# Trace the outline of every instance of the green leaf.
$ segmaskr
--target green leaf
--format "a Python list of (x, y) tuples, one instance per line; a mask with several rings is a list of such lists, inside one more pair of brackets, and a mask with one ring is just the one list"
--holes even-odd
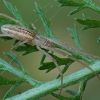
[[(35, 6), (36, 8), (35, 13), (38, 15), (42, 22), (46, 32), (45, 36), (46, 34), (47, 36), (48, 37), (54, 38), (51, 28), (51, 26), (50, 22), (46, 17), (44, 14), (44, 13), (40, 6), (35, 2)], [(44, 35), (43, 33), (42, 35)]]
[(78, 95), (80, 95), (82, 97), (84, 90), (85, 90), (88, 78), (83, 79), (85, 80), (80, 81), (79, 90), (78, 91)]
[(52, 95), (53, 96), (60, 100), (72, 100), (72, 98), (65, 97), (61, 95), (55, 93), (51, 93)]
[(30, 53), (38, 51), (39, 50), (35, 47), (37, 46), (32, 46), (28, 44), (24, 44), (26, 45), (20, 46), (19, 47), (15, 49), (15, 51), (22, 52), (24, 51), (25, 52), (21, 55), (26, 55)]
[(11, 40), (13, 39), (9, 37), (0, 37), (1, 38), (3, 39), (3, 41)]
[(3, 0), (3, 1), (5, 5), (14, 16), (16, 19), (24, 24), (26, 24), (23, 19), (18, 10), (16, 7), (12, 6), (13, 5), (5, 0)]
[(7, 71), (21, 78), (22, 79), (26, 80), (26, 82), (27, 82), (32, 85), (33, 85), (33, 86), (37, 84), (37, 85), (42, 83), (38, 81), (29, 76), (28, 74), (23, 72), (12, 66), (6, 62), (2, 59), (0, 57), (0, 70)]
[(16, 84), (15, 84), (8, 90), (3, 98), (3, 100), (5, 100), (14, 90), (19, 84), (20, 83)]
[(43, 54), (41, 59), (40, 63), (41, 65), (44, 61), (46, 57), (47, 56)]
[[(46, 57), (45, 53), (44, 55), (43, 53), (40, 63), (41, 65), (44, 61)], [(43, 49), (47, 52), (50, 50)]]
[(13, 46), (17, 44), (19, 41), (20, 40), (15, 40), (13, 44)]
[[(73, 60), (69, 59), (69, 62), (68, 60), (67, 65), (66, 63), (63, 69), (62, 70), (63, 75), (68, 69), (70, 65), (74, 62)], [(59, 78), (61, 75), (60, 74), (56, 77)], [(67, 59), (68, 59), (68, 58), (67, 57)]]
[(72, 97), (68, 97), (70, 98), (62, 96), (58, 94), (52, 93), (51, 94), (55, 97), (61, 100), (82, 100), (83, 93), (85, 89), (87, 81), (88, 78), (87, 78), (81, 81), (80, 82), (78, 93), (77, 93), (72, 90), (67, 90), (66, 92), (70, 93), (70, 94), (74, 96)]
[[(6, 83), (12, 84), (11, 88), (8, 90), (3, 98), (3, 100), (5, 100), (14, 90), (18, 85), (26, 81), (24, 80), (26, 79), (15, 79), (17, 80), (13, 79), (9, 79), (5, 81), (7, 82)], [(1, 80), (0, 82), (2, 82)], [(4, 78), (4, 77), (3, 76), (3, 78)], [(4, 82), (4, 81), (3, 80), (3, 82)]]
[(76, 6), (77, 8), (72, 10), (69, 14), (70, 15), (74, 14), (80, 11), (85, 8), (89, 8), (90, 9), (95, 10), (95, 11), (100, 13), (100, 6), (99, 6), (95, 3), (91, 1), (93, 0), (80, 0), (80, 2), (78, 2), (75, 0), (57, 0), (60, 4), (61, 2), (61, 6)]
[(26, 72), (23, 65), (22, 64), (15, 54), (11, 52), (9, 53), (5, 53), (4, 51), (4, 55), (5, 55), (11, 59), (11, 62), (10, 63), (14, 62), (21, 68), (23, 72)]
[(97, 41), (97, 44), (100, 40), (100, 36)]
[(13, 79), (9, 78), (9, 79), (4, 77), (0, 75), (0, 87), (2, 85), (6, 85), (10, 84), (15, 85), (13, 84), (21, 83), (25, 81), (26, 80), (21, 78), (19, 79)]
[(74, 9), (67, 15), (72, 15), (76, 13), (77, 13), (85, 8), (86, 7), (83, 6), (79, 7), (75, 9)]
[(61, 6), (82, 6), (83, 4), (83, 3), (75, 1), (76, 0), (57, 0), (60, 4), (61, 2)]
[(82, 50), (82, 48), (80, 44), (80, 41), (78, 35), (77, 29), (76, 25), (74, 25), (74, 29), (68, 28), (67, 29), (69, 32), (72, 38), (72, 40), (73, 38), (75, 42), (77, 47), (78, 47), (79, 50)]
[(66, 90), (66, 92), (74, 96), (77, 94), (75, 91), (71, 90), (67, 89), (69, 90)]
[(5, 24), (9, 24), (7, 23), (11, 24), (15, 24), (17, 23), (9, 19), (4, 17), (4, 15), (3, 17), (1, 13), (0, 16), (1, 14), (0, 19), (0, 27)]
[[(59, 66), (64, 65), (68, 66), (66, 67), (66, 70), (63, 70), (63, 74), (67, 69), (67, 67), (71, 65), (69, 64), (72, 64), (74, 61), (68, 58), (60, 58), (52, 54), (50, 54), (57, 62)], [(55, 68), (57, 67), (55, 66), (54, 62), (45, 62), (43, 63), (42, 63), (38, 69), (41, 70), (47, 70), (46, 73), (47, 73), (54, 69)]]
[(87, 25), (81, 29), (84, 30), (92, 28), (99, 28), (100, 26), (100, 20), (94, 19), (89, 18), (84, 15), (83, 14), (83, 19), (76, 18), (76, 21), (81, 24), (83, 25)]
[(77, 93), (72, 90), (68, 90), (65, 92), (71, 93), (69, 94), (73, 95), (73, 99), (71, 100), (82, 100), (83, 93), (85, 89), (87, 81), (88, 78), (85, 79), (81, 81), (80, 81), (78, 93)]
[(10, 89), (8, 90), (3, 98), (3, 100), (4, 100), (13, 92), (15, 88), (23, 82), (26, 80), (18, 79), (20, 80), (16, 81), (16, 83), (12, 85)]

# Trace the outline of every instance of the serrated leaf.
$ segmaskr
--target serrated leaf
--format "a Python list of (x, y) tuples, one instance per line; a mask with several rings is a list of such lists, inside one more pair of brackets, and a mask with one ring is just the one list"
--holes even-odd
[(57, 0), (60, 4), (61, 2), (61, 6), (82, 6), (83, 4), (83, 3), (75, 1), (76, 0)]
[(35, 9), (36, 7), (35, 13), (38, 15), (42, 22), (46, 32), (46, 35), (49, 37), (54, 38), (51, 28), (51, 25), (49, 19), (45, 18), (47, 17), (45, 16), (43, 11), (39, 5), (35, 2), (34, 5), (35, 3)]
[(21, 78), (22, 79), (26, 80), (27, 82), (33, 86), (37, 84), (37, 85), (41, 84), (41, 82), (36, 80), (31, 77), (26, 73), (24, 73), (16, 68), (12, 66), (8, 63), (2, 59), (0, 57), (0, 70), (3, 71), (1, 70), (6, 71), (7, 71)]
[(100, 13), (100, 6), (99, 6), (95, 3), (91, 1), (93, 0), (82, 0), (79, 2), (78, 2), (74, 0), (57, 0), (60, 4), (61, 2), (61, 6), (76, 6), (77, 8), (72, 10), (69, 14), (70, 15), (72, 15), (80, 11), (85, 8), (88, 8), (96, 11)]
[(79, 12), (80, 11), (86, 7), (82, 6), (78, 8), (72, 10), (68, 15), (72, 15)]
[(5, 5), (9, 10), (15, 17), (16, 19), (24, 24), (26, 24), (23, 19), (18, 10), (16, 7), (12, 6), (13, 5), (5, 0), (3, 0), (3, 1)]
[(84, 30), (92, 28), (99, 28), (100, 26), (100, 20), (88, 18), (83, 19), (85, 18), (82, 19), (76, 18), (76, 21), (81, 24), (86, 25), (86, 26), (81, 29)]
[[(57, 67), (55, 66), (54, 62), (44, 62), (46, 63), (42, 63), (38, 69), (41, 70), (47, 70), (46, 73), (47, 73)], [(68, 65), (66, 64), (71, 65), (68, 63), (72, 62), (73, 64), (73, 60), (72, 60), (68, 58), (60, 58), (54, 55), (50, 54), (57, 62), (59, 66), (64, 65)], [(64, 70), (63, 72), (65, 72)]]
[(23, 72), (26, 72), (23, 65), (22, 64), (15, 54), (11, 52), (9, 53), (5, 53), (4, 51), (4, 55), (10, 58), (11, 59), (11, 63), (14, 62), (20, 67)]
[(79, 50), (82, 50), (82, 48), (80, 44), (80, 41), (78, 35), (77, 29), (76, 25), (74, 25), (74, 29), (70, 28), (67, 28), (67, 29), (69, 32), (72, 38), (72, 40), (73, 38), (75, 42), (77, 47), (78, 47)]
[(3, 17), (1, 13), (0, 16), (1, 14), (0, 19), (0, 27), (5, 24), (9, 24), (7, 23), (11, 24), (15, 24), (17, 23), (9, 19), (4, 17), (4, 15)]
[(15, 51), (22, 52), (24, 51), (25, 52), (21, 55), (26, 55), (30, 53), (38, 51), (39, 50), (35, 47), (37, 46), (32, 46), (28, 44), (24, 44), (26, 45), (20, 46), (19, 47), (15, 49)]
[(5, 85), (12, 84), (13, 85), (17, 83), (21, 83), (25, 81), (25, 79), (13, 79), (9, 78), (9, 79), (4, 77), (0, 75), (0, 85)]

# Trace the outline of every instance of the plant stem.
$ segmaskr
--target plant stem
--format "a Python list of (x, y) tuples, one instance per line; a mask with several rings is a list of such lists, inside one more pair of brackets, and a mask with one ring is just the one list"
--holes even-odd
[[(50, 92), (58, 90), (61, 84), (60, 85), (61, 81), (60, 83), (61, 80), (59, 79), (55, 79), (55, 80), (44, 83), (39, 86), (38, 86), (23, 93), (19, 95), (14, 96), (10, 98), (5, 99), (8, 100), (25, 100), (30, 99), (34, 100), (33, 99), (35, 100), (40, 98), (50, 93)], [(85, 68), (82, 69), (73, 73), (69, 75), (64, 77), (64, 82), (62, 83), (64, 83), (63, 87), (66, 87), (77, 83), (82, 80), (87, 79), (89, 80), (90, 78), (94, 77), (94, 75), (89, 69)], [(100, 73), (100, 61), (96, 61), (93, 65), (90, 66), (95, 72)]]

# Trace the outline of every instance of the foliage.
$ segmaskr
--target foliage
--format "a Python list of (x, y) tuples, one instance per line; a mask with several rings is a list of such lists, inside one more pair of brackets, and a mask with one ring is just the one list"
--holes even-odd
[[(0, 70), (7, 71), (19, 77), (18, 79), (9, 79), (2, 76), (0, 76), (0, 85), (6, 85), (10, 84), (12, 85), (10, 89), (8, 90), (3, 99), (6, 100), (27, 100), (32, 99), (36, 100), (39, 99), (44, 96), (51, 93), (53, 96), (61, 100), (82, 100), (83, 93), (85, 89), (87, 81), (91, 78), (95, 76), (91, 71), (86, 68), (83, 69), (73, 73), (67, 76), (64, 76), (63, 88), (77, 83), (80, 83), (79, 89), (77, 93), (72, 90), (67, 90), (65, 91), (72, 95), (72, 97), (65, 97), (61, 95), (55, 94), (54, 91), (59, 90), (61, 81), (59, 77), (61, 76), (59, 75), (58, 74), (57, 79), (51, 81), (45, 82), (41, 82), (37, 80), (36, 80), (29, 75), (28, 74), (24, 68), (24, 67), (14, 53), (10, 52), (11, 53), (3, 53), (19, 66), (21, 70), (15, 68), (9, 64), (1, 58), (0, 59)], [(64, 58), (60, 58), (53, 54), (50, 54), (57, 62), (59, 66), (64, 65), (62, 72), (64, 74), (72, 63), (73, 63), (75, 59), (77, 62), (79, 58), (80, 59), (84, 61), (89, 62), (89, 67), (91, 67), (95, 72), (100, 73), (100, 67), (99, 69), (100, 63), (100, 61), (99, 60), (95, 60), (83, 54), (78, 53), (80, 52), (75, 52), (69, 49), (64, 47), (58, 43), (56, 46), (57, 48), (63, 50), (64, 52), (68, 52), (76, 59)], [(90, 0), (80, 0), (80, 2), (75, 0), (57, 0), (61, 5), (61, 7), (66, 6), (72, 6), (77, 7), (77, 8), (71, 11), (69, 15), (75, 14), (85, 8), (87, 8), (100, 12), (100, 7), (96, 4), (94, 3)], [(51, 26), (49, 18), (48, 20), (40, 6), (35, 2), (35, 4), (34, 2), (36, 8), (35, 13), (38, 15), (42, 22), (46, 33), (45, 35), (42, 31), (38, 31), (38, 34), (42, 35), (48, 38), (48, 37), (54, 41), (58, 40), (53, 34), (51, 27)], [(82, 29), (87, 29), (100, 27), (100, 21), (98, 20), (93, 19), (89, 18), (84, 15), (82, 16), (85, 18), (81, 19), (76, 18), (76, 21), (80, 23), (80, 24), (87, 25)], [(33, 31), (32, 27), (30, 26), (24, 21), (17, 8), (12, 5), (12, 4), (4, 0), (3, 0), (5, 5), (8, 9), (14, 16), (14, 17), (28, 28)], [(33, 88), (24, 92), (19, 95), (16, 95), (12, 97), (9, 97), (10, 95), (18, 85), (22, 83), (23, 82), (27, 82), (35, 88)], [(46, 74), (47, 73), (51, 71), (56, 67), (53, 62), (44, 62), (44, 61), (46, 57), (44, 54), (41, 59), (39, 70), (46, 70)], [(23, 56), (33, 52), (38, 52), (38, 48), (37, 50), (36, 46), (30, 46), (29, 44), (25, 44), (25, 45), (19, 47), (14, 51), (21, 52), (25, 52), (22, 54)], [(70, 28), (67, 28), (70, 33), (71, 36), (74, 40), (76, 44), (76, 46), (80, 49), (78, 50), (82, 50), (82, 49), (78, 35), (77, 29), (75, 24), (75, 26), (74, 29)], [(5, 24), (17, 24), (18, 26), (18, 23), (11, 20), (7, 18), (0, 16), (0, 27)], [(15, 41), (13, 45), (13, 46), (17, 44), (18, 41)], [(8, 40), (12, 38), (6, 38), (3, 39), (7, 41)], [(48, 51), (44, 49), (47, 53)]]

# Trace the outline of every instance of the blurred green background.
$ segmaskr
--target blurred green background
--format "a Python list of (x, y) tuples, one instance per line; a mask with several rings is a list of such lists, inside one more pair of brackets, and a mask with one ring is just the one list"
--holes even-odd
[[(37, 2), (43, 9), (46, 15), (50, 20), (51, 18), (51, 24), (53, 32), (56, 37), (62, 41), (66, 42), (70, 45), (74, 47), (76, 47), (74, 42), (71, 38), (67, 30), (67, 27), (69, 27), (73, 28), (75, 23), (76, 23), (79, 34), (79, 39), (80, 37), (81, 44), (84, 50), (85, 51), (92, 54), (100, 56), (99, 49), (100, 51), (100, 46), (99, 48), (100, 43), (97, 43), (97, 39), (99, 38), (100, 32), (99, 34), (100, 29), (99, 28), (81, 31), (82, 25), (78, 24), (75, 20), (75, 18), (82, 18), (82, 14), (83, 12), (86, 16), (97, 19), (100, 19), (100, 14), (89, 9), (82, 10), (82, 11), (74, 15), (70, 16), (68, 16), (68, 13), (75, 7), (60, 7), (58, 2), (57, 2), (54, 0), (5, 0), (10, 2), (19, 9), (20, 13), (25, 21), (28, 23), (34, 23), (37, 29), (44, 32), (44, 29), (42, 24), (40, 20), (36, 14), (32, 11), (35, 9), (34, 2)], [(53, 79), (57, 76), (58, 72), (58, 70), (56, 69), (46, 74), (45, 71), (42, 71), (38, 70), (38, 69), (42, 54), (41, 52), (35, 52), (37, 53), (32, 53), (25, 56), (19, 56), (23, 53), (17, 53), (16, 52), (17, 56), (23, 64), (28, 73), (34, 78), (40, 81), (48, 81)], [(84, 93), (83, 100), (100, 100), (100, 80), (96, 77), (88, 81), (86, 88)], [(14, 40), (3, 42), (1, 38), (0, 41), (0, 57), (7, 61), (8, 63), (12, 60), (7, 59), (3, 54), (3, 52), (9, 52), (11, 48), (13, 41)], [(23, 84), (22, 84), (16, 88), (12, 95), (15, 95), (19, 93), (19, 92), (23, 92), (33, 87), (25, 83)], [(82, 68), (83, 67), (82, 65), (75, 62), (68, 70), (65, 74), (66, 75)], [(0, 13), (4, 13), (8, 15), (13, 17), (12, 15), (4, 5), (2, 0), (0, 0)], [(10, 85), (8, 86), (1, 86), (0, 89), (0, 100), (2, 100), (3, 97), (6, 92), (10, 87)], [(7, 77), (10, 78), (17, 77), (13, 75), (6, 72), (1, 73), (2, 75)], [(68, 87), (66, 88), (68, 89), (72, 89), (76, 91), (78, 90), (78, 85), (79, 84)], [(49, 98), (52, 100), (58, 100), (53, 97), (49, 95), (45, 97), (40, 100), (46, 100)], [(99, 5), (100, 5), (100, 1), (98, 0), (92, 0)], [(65, 93), (63, 94), (66, 96), (70, 96), (69, 94)], [(50, 61), (50, 59), (45, 60), (48, 61)], [(17, 66), (13, 64), (13, 66), (17, 67)]]

